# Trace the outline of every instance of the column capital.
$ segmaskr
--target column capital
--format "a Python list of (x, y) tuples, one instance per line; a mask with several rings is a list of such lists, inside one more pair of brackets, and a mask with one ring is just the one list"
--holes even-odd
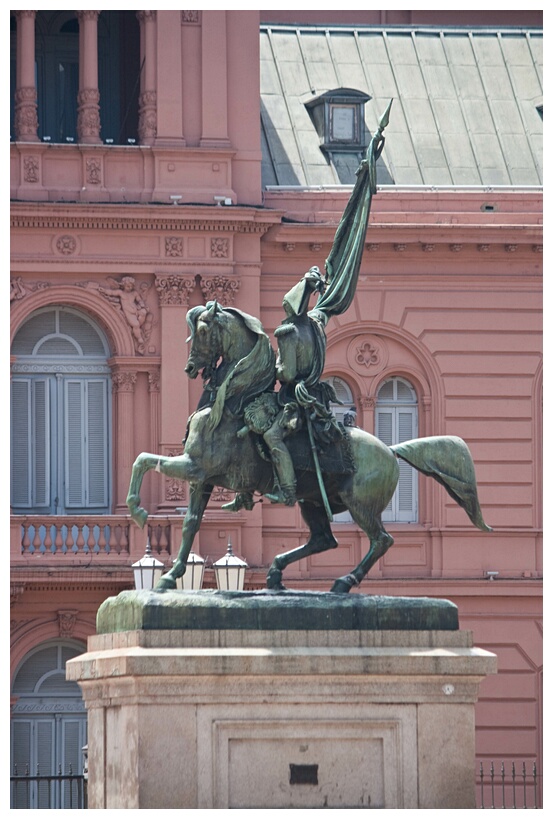
[(82, 21), (91, 20), (97, 20), (101, 11), (91, 10), (81, 10), (75, 12), (76, 15), (79, 21), (84, 20)]
[(112, 376), (112, 384), (115, 392), (120, 393), (133, 393), (136, 386), (137, 376), (136, 372), (130, 371), (115, 371)]
[(195, 286), (195, 279), (176, 274), (160, 274), (156, 275), (155, 284), (159, 297), (160, 305), (165, 306), (171, 305), (176, 306), (184, 306), (188, 307), (190, 296)]

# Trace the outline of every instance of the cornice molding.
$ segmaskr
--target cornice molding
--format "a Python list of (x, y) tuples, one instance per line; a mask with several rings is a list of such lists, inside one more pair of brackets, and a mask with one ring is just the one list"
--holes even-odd
[[(10, 225), (12, 229), (33, 229), (68, 230), (99, 230), (169, 232), (181, 233), (194, 231), (213, 234), (222, 233), (242, 233), (263, 235), (280, 220), (280, 214), (258, 212), (237, 214), (235, 219), (231, 215), (221, 220), (219, 213), (214, 212), (215, 208), (206, 208), (200, 215), (187, 217), (180, 209), (177, 219), (173, 213), (168, 213), (166, 217), (159, 215), (153, 217), (149, 214), (128, 216), (87, 213), (80, 215), (72, 215), (66, 211), (58, 214), (49, 209), (46, 213), (17, 212), (12, 206)], [(120, 206), (123, 211), (126, 206)]]

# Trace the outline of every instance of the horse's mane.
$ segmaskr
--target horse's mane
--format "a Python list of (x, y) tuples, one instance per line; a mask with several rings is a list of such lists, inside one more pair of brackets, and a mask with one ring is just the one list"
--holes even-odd
[[(269, 339), (258, 319), (236, 308), (216, 306), (215, 321), (218, 314), (223, 313), (236, 319), (246, 328), (257, 335), (256, 342), (250, 353), (236, 363), (218, 388), (216, 398), (211, 410), (208, 426), (209, 430), (214, 430), (220, 422), (226, 403), (231, 399), (236, 398), (233, 408), (233, 413), (240, 412), (248, 402), (263, 392), (273, 389), (276, 379), (276, 356)], [(203, 310), (194, 309), (193, 315), (189, 315), (189, 324), (193, 332), (197, 321)], [(204, 309), (206, 310), (213, 306), (211, 302)]]

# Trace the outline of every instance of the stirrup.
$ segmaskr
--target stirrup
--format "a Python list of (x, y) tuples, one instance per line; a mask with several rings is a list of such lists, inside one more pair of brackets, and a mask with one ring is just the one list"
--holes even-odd
[(221, 506), (222, 511), (223, 510), (238, 512), (243, 508), (250, 512), (253, 509), (254, 503), (252, 494), (248, 492), (243, 492), (236, 494), (234, 500)]
[(272, 493), (265, 493), (265, 497), (273, 503), (280, 503), (290, 507), (294, 506), (297, 500), (295, 492), (295, 487), (275, 487)]

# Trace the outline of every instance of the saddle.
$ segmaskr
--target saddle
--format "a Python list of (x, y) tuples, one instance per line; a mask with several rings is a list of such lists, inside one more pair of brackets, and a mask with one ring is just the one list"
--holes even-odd
[[(343, 425), (335, 420), (330, 413), (325, 417), (314, 415), (311, 419), (312, 432), (320, 467), (324, 473), (341, 475), (355, 473), (355, 466), (349, 438)], [(238, 435), (244, 435), (251, 431), (257, 436), (256, 443), (259, 453), (265, 460), (270, 461), (266, 446), (262, 436), (270, 427), (281, 408), (278, 395), (273, 392), (260, 395), (246, 407), (244, 413), (245, 426)], [(297, 405), (287, 404), (285, 408), (295, 406), (291, 413), (299, 413), (299, 421), (296, 431), (290, 431), (286, 438), (286, 443), (292, 458), (296, 473), (316, 471), (309, 435), (305, 425), (305, 419), (301, 418), (303, 412)]]

